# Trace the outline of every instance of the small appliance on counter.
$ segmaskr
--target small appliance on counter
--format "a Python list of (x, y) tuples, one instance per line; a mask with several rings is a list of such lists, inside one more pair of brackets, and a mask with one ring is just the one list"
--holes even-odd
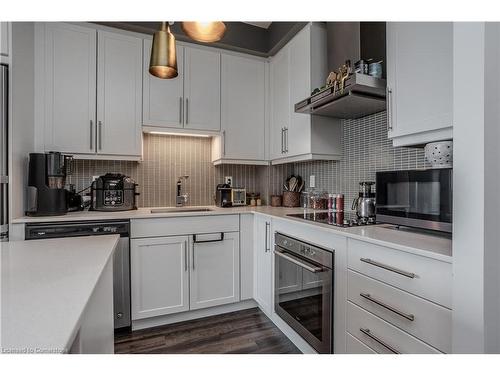
[(246, 205), (246, 189), (244, 188), (231, 188), (231, 198), (232, 206), (242, 206)]
[(353, 200), (352, 206), (352, 210), (356, 212), (357, 218), (361, 223), (375, 223), (375, 193), (372, 192), (372, 186), (376, 183), (374, 182), (363, 181), (365, 182), (359, 182), (359, 192), (358, 197)]
[(29, 160), (27, 196), (27, 208), (26, 215), (31, 216), (46, 216), (63, 215), (68, 212), (68, 192), (65, 188), (66, 176), (72, 173), (72, 156), (64, 155), (58, 152), (49, 152), (47, 153), (29, 153)]
[(97, 211), (124, 211), (137, 209), (136, 202), (136, 197), (138, 194), (136, 191), (137, 184), (129, 177), (122, 174), (108, 173), (93, 180), (91, 187), (91, 206), (90, 210)]
[(218, 184), (216, 188), (215, 200), (216, 206), (221, 207), (225, 207), (242, 206), (246, 205), (246, 189), (242, 188), (233, 188), (228, 184)]

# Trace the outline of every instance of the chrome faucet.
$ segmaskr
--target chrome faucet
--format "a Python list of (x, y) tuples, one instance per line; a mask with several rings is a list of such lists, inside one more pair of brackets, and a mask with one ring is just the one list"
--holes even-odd
[(182, 190), (182, 182), (184, 179), (184, 183), (189, 177), (188, 175), (184, 175), (179, 177), (177, 183), (176, 203), (176, 207), (182, 207), (186, 205), (188, 201), (189, 196), (187, 193), (181, 194)]

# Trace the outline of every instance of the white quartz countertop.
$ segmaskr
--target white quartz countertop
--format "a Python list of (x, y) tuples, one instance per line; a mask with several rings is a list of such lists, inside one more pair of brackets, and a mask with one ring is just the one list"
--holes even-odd
[(6, 242), (0, 244), (1, 286), (0, 347), (2, 353), (50, 353), (67, 352), (77, 333), (82, 315), (97, 283), (119, 240), (118, 234), (101, 236)]
[(183, 208), (178, 209), (171, 212), (151, 213), (151, 208), (141, 208), (137, 210), (117, 212), (105, 212), (87, 211), (73, 212), (62, 216), (42, 217), (23, 217), (13, 220), (13, 224), (49, 222), (62, 222), (86, 220), (146, 219), (151, 218), (189, 216), (202, 216), (236, 214), (259, 214), (325, 228), (343, 236), (391, 247), (448, 262), (452, 262), (452, 239), (439, 235), (428, 234), (415, 231), (397, 230), (392, 225), (378, 225), (346, 228), (336, 227), (326, 224), (317, 223), (287, 216), (289, 214), (304, 213), (304, 209), (266, 206), (247, 206), (227, 208), (212, 206), (193, 207), (189, 206), (184, 209), (207, 208), (211, 211), (183, 212)]

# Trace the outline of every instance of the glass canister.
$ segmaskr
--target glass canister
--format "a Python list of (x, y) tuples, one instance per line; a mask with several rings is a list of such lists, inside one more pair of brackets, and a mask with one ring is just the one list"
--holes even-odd
[(328, 192), (318, 191), (316, 190), (311, 192), (310, 199), (309, 198), (310, 204), (310, 208), (318, 210), (323, 210), (327, 209), (328, 196)]
[(305, 209), (310, 208), (310, 191), (302, 191), (300, 197), (300, 206)]

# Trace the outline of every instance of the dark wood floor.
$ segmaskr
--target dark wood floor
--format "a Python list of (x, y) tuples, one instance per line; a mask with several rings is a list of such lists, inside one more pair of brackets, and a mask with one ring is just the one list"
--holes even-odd
[(257, 307), (245, 310), (183, 322), (131, 332), (115, 333), (115, 354), (129, 354), (136, 353), (147, 354), (151, 353), (174, 354), (219, 354), (228, 353), (249, 354), (253, 353), (272, 354), (291, 354), (300, 352), (293, 344)]

